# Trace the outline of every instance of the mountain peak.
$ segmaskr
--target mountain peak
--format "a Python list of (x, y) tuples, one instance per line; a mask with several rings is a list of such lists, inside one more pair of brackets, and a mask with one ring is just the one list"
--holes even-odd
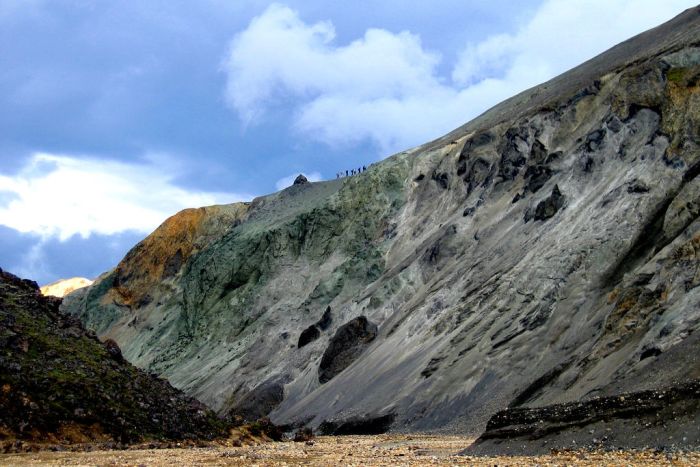
[(61, 298), (78, 289), (91, 285), (93, 281), (89, 279), (81, 277), (74, 277), (67, 279), (61, 279), (50, 284), (41, 287), (40, 290), (44, 296), (52, 296)]

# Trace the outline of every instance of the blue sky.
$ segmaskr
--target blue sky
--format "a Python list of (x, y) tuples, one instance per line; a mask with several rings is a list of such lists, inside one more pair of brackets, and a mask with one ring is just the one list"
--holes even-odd
[(244, 200), (278, 190), (301, 172), (313, 179), (333, 178), (338, 170), (367, 164), (440, 135), (464, 123), (510, 95), (552, 77), (631, 36), (667, 20), (694, 4), (688, 1), (616, 0), (483, 1), (451, 0), (429, 2), (391, 0), (354, 2), (206, 0), (199, 1), (147, 0), (115, 2), (52, 0), (0, 0), (0, 267), (44, 283), (68, 276), (94, 277), (115, 265), (127, 250), (165, 219), (182, 208)]

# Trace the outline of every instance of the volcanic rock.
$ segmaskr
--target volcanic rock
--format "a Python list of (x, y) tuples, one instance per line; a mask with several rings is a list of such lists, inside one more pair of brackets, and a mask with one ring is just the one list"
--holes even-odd
[[(361, 176), (293, 186), (249, 203), (187, 211), (168, 220), (91, 286), (69, 294), (62, 307), (103, 337), (114, 338), (128, 361), (168, 379), (174, 385), (225, 414), (271, 377), (283, 386), (283, 400), (268, 414), (275, 423), (316, 428), (327, 420), (348, 420), (360, 413), (369, 420), (393, 412), (390, 430), (444, 430), (480, 435), (492, 415), (506, 408), (537, 407), (655, 389), (666, 383), (700, 377), (697, 355), (700, 318), (700, 189), (700, 9), (693, 8), (667, 23), (624, 42), (564, 74), (509, 99), (439, 139), (395, 155), (375, 164)], [(330, 305), (334, 319), (313, 343), (299, 348), (295, 336), (321, 320)]]

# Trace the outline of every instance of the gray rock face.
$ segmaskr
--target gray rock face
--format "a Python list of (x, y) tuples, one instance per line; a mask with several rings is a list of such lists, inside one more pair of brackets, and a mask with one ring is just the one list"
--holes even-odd
[[(507, 100), (466, 125), (437, 140), (386, 159), (356, 177), (294, 186), (244, 205), (230, 224), (217, 223), (218, 230), (172, 266), (154, 268), (156, 276), (109, 272), (89, 288), (72, 293), (63, 305), (103, 336), (115, 339), (127, 360), (165, 376), (175, 385), (224, 413), (255, 397), (256, 389), (269, 380), (279, 384), (268, 399), (274, 422), (318, 427), (324, 421), (374, 420), (392, 414), (391, 429), (481, 432), (492, 414), (507, 407), (535, 406), (648, 389), (664, 381), (700, 377), (696, 339), (700, 319), (700, 231), (698, 192), (700, 168), (700, 12), (693, 8), (672, 21), (625, 42), (557, 78)], [(122, 264), (164, 264), (166, 255), (150, 257), (151, 236)], [(300, 347), (297, 337), (313, 325), (319, 336)], [(132, 300), (130, 284), (134, 279), (151, 286)], [(331, 322), (317, 326), (329, 306), (333, 310)], [(362, 343), (360, 347), (338, 345), (343, 340)], [(319, 381), (329, 368), (334, 377)]]

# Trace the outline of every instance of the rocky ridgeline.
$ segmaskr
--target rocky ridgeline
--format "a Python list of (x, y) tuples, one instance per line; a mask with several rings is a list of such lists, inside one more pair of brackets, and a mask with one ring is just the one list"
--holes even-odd
[(202, 440), (226, 435), (226, 424), (201, 403), (175, 389), (166, 381), (133, 366), (124, 360), (115, 341), (100, 342), (92, 332), (87, 332), (76, 318), (59, 312), (60, 299), (41, 295), (36, 283), (18, 278), (0, 269), (0, 401), (0, 446), (11, 450), (25, 441), (59, 445), (91, 442), (112, 443), (129, 443), (146, 440)]
[(480, 434), (492, 415), (504, 409), (566, 403), (654, 389), (667, 383), (699, 378), (700, 254), (700, 10), (695, 8), (618, 46), (548, 82), (511, 98), (437, 141), (394, 155), (353, 177), (315, 183), (302, 182), (244, 205), (231, 205), (227, 217), (205, 209), (194, 219), (189, 211), (174, 216), (130, 252), (118, 266), (91, 285), (68, 296), (62, 307), (101, 335), (115, 339), (130, 362), (166, 377), (172, 384), (221, 412), (253, 418), (268, 412), (275, 423), (354, 433), (363, 430), (436, 430)]

